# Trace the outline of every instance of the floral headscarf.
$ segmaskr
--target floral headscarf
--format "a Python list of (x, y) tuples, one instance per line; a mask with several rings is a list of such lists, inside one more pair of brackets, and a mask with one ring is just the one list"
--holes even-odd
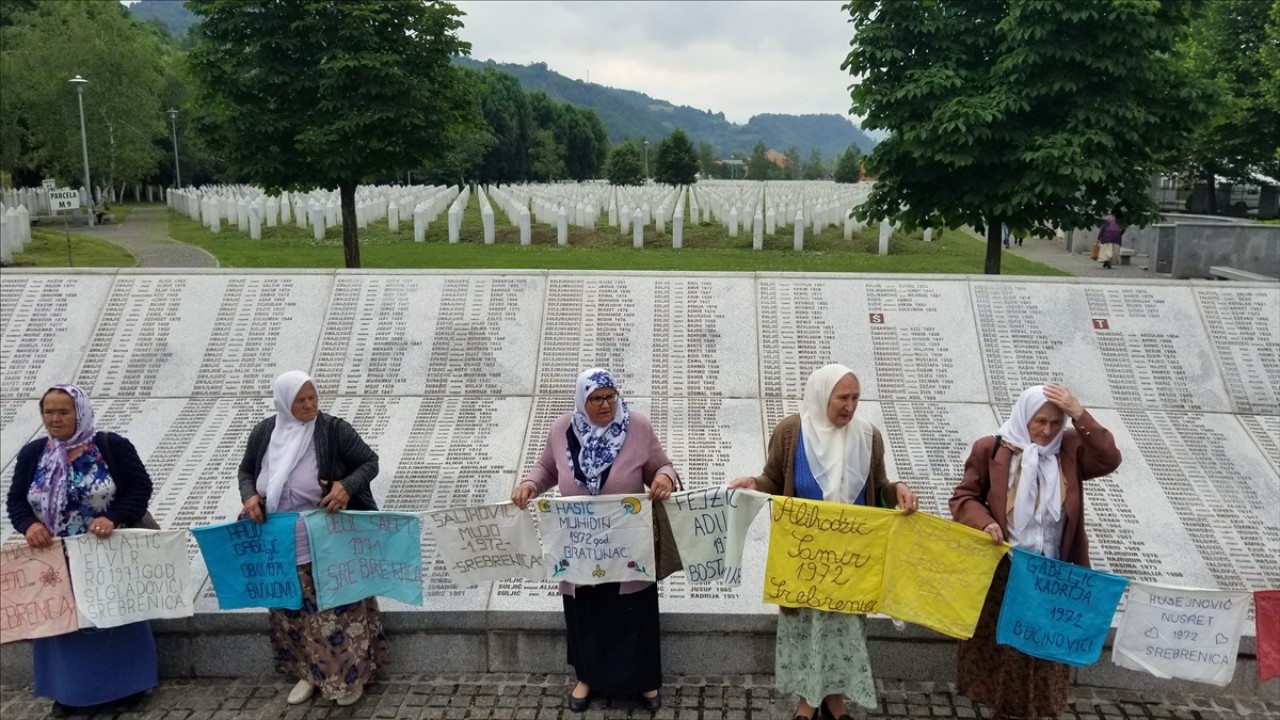
[(613, 419), (606, 426), (596, 426), (586, 413), (586, 402), (589, 395), (600, 388), (612, 388), (617, 392), (617, 387), (613, 378), (607, 370), (600, 368), (592, 368), (581, 373), (577, 380), (575, 391), (575, 409), (571, 422), (572, 429), (581, 447), (575, 459), (572, 449), (568, 450), (570, 466), (575, 469), (575, 479), (593, 495), (598, 495), (604, 474), (613, 463), (625, 440), (629, 424), (629, 408), (619, 394)]
[[(43, 504), (42, 519), (45, 526), (53, 532), (67, 505), (67, 486), (70, 476), (70, 463), (67, 452), (91, 441), (96, 432), (94, 413), (88, 396), (79, 386), (71, 384), (54, 385), (45, 394), (46, 398), (51, 392), (61, 392), (71, 396), (76, 414), (76, 431), (66, 442), (50, 436), (37, 465), (37, 475), (43, 473), (46, 500)], [(43, 411), (43, 397), (40, 405)]]

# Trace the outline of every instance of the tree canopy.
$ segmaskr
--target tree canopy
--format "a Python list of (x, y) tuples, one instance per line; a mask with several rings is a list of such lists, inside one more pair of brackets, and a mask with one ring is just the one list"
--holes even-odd
[(678, 127), (659, 142), (656, 150), (654, 169), (654, 178), (656, 182), (669, 185), (690, 185), (696, 182), (699, 165), (698, 154), (688, 136)]
[(861, 172), (862, 154), (857, 147), (851, 145), (837, 160), (833, 173), (834, 180), (838, 183), (858, 183), (861, 179)]
[(355, 211), (355, 188), (386, 173), (404, 173), (444, 154), (446, 139), (457, 125), (469, 123), (462, 70), (451, 65), (452, 57), (469, 52), (469, 45), (457, 38), (461, 13), (451, 3), (407, 3), (394, 0), (306, 0), (284, 3), (261, 0), (189, 0), (188, 7), (203, 18), (192, 31), (197, 41), (188, 58), (199, 85), (199, 101), (208, 111), (204, 129), (222, 146), (233, 171), (269, 190), (337, 186), (341, 196), (346, 267), (360, 267)]
[(642, 185), (645, 181), (642, 156), (640, 148), (629, 138), (614, 146), (610, 152), (606, 168), (606, 174), (611, 185)]
[(1045, 0), (1038, 2), (939, 0), (927, 3), (853, 0), (844, 6), (854, 27), (853, 47), (842, 67), (854, 77), (852, 112), (866, 118), (862, 127), (891, 133), (871, 152), (866, 169), (878, 179), (867, 201), (855, 210), (862, 220), (890, 217), (909, 226), (972, 226), (987, 233), (986, 273), (999, 273), (1002, 222), (1021, 232), (1050, 232), (1052, 227), (1088, 227), (1117, 206), (1132, 220), (1153, 219), (1156, 207), (1148, 194), (1150, 176), (1161, 169), (1160, 160), (1184, 140), (1202, 103), (1173, 52), (1187, 28), (1189, 4), (1119, 0)]

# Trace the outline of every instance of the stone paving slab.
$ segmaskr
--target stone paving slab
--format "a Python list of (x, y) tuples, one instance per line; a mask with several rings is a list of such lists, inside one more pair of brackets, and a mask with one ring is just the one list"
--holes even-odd
[(138, 267), (175, 268), (205, 268), (218, 267), (218, 260), (202, 248), (172, 240), (167, 234), (168, 210), (166, 204), (137, 204), (123, 222), (102, 224), (91, 227), (82, 226), (74, 230), (77, 234), (99, 238), (123, 247), (138, 259)]
[[(231, 679), (168, 679), (128, 711), (98, 712), (93, 718), (124, 720), (336, 719), (515, 720), (790, 720), (794, 700), (774, 692), (772, 675), (676, 676), (665, 678), (663, 708), (654, 715), (642, 709), (637, 699), (594, 699), (588, 711), (578, 716), (565, 709), (565, 696), (572, 684), (570, 676), (562, 674), (471, 674), (463, 675), (386, 675), (367, 687), (365, 698), (346, 709), (317, 697), (299, 706), (288, 706), (285, 699), (293, 683), (279, 676)], [(1182, 694), (1140, 694), (1133, 691), (1075, 687), (1065, 720), (1218, 720), (1280, 718), (1280, 684), (1272, 682), (1263, 698), (1213, 698)], [(878, 681), (879, 708), (853, 716), (861, 720), (885, 720), (901, 718), (989, 718), (987, 711), (975, 708), (948, 683)], [(49, 716), (50, 701), (33, 697), (30, 689), (0, 685), (0, 716), (7, 720), (32, 720)]]

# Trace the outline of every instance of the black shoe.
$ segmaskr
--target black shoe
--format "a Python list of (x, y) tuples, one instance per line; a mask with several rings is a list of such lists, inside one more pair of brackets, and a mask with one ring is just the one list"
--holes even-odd
[(641, 703), (646, 710), (652, 713), (658, 712), (661, 708), (662, 704), (662, 700), (660, 692), (659, 692), (652, 697), (647, 697), (641, 694)]
[(825, 698), (820, 704), (819, 711), (820, 716), (826, 720), (852, 720), (852, 717), (847, 712), (837, 717), (828, 709)]
[(572, 695), (571, 689), (567, 702), (567, 707), (571, 712), (578, 713), (582, 713), (586, 711), (590, 703), (591, 696), (589, 691), (586, 697), (579, 698)]
[(1102, 267), (1105, 269), (1111, 269), (1111, 262), (1107, 261), (1103, 263)]
[(77, 709), (71, 706), (65, 705), (59, 702), (55, 701), (52, 704), (50, 713), (51, 717), (58, 718), (67, 717), (75, 713)]

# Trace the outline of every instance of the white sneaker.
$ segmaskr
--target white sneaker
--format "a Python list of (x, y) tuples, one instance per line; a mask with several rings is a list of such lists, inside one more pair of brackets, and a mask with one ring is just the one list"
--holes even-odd
[(316, 685), (307, 680), (303, 679), (296, 684), (287, 696), (287, 703), (291, 705), (298, 705), (310, 699), (316, 689)]
[(357, 689), (352, 693), (334, 700), (337, 706), (351, 706), (360, 700), (363, 694), (363, 687)]

